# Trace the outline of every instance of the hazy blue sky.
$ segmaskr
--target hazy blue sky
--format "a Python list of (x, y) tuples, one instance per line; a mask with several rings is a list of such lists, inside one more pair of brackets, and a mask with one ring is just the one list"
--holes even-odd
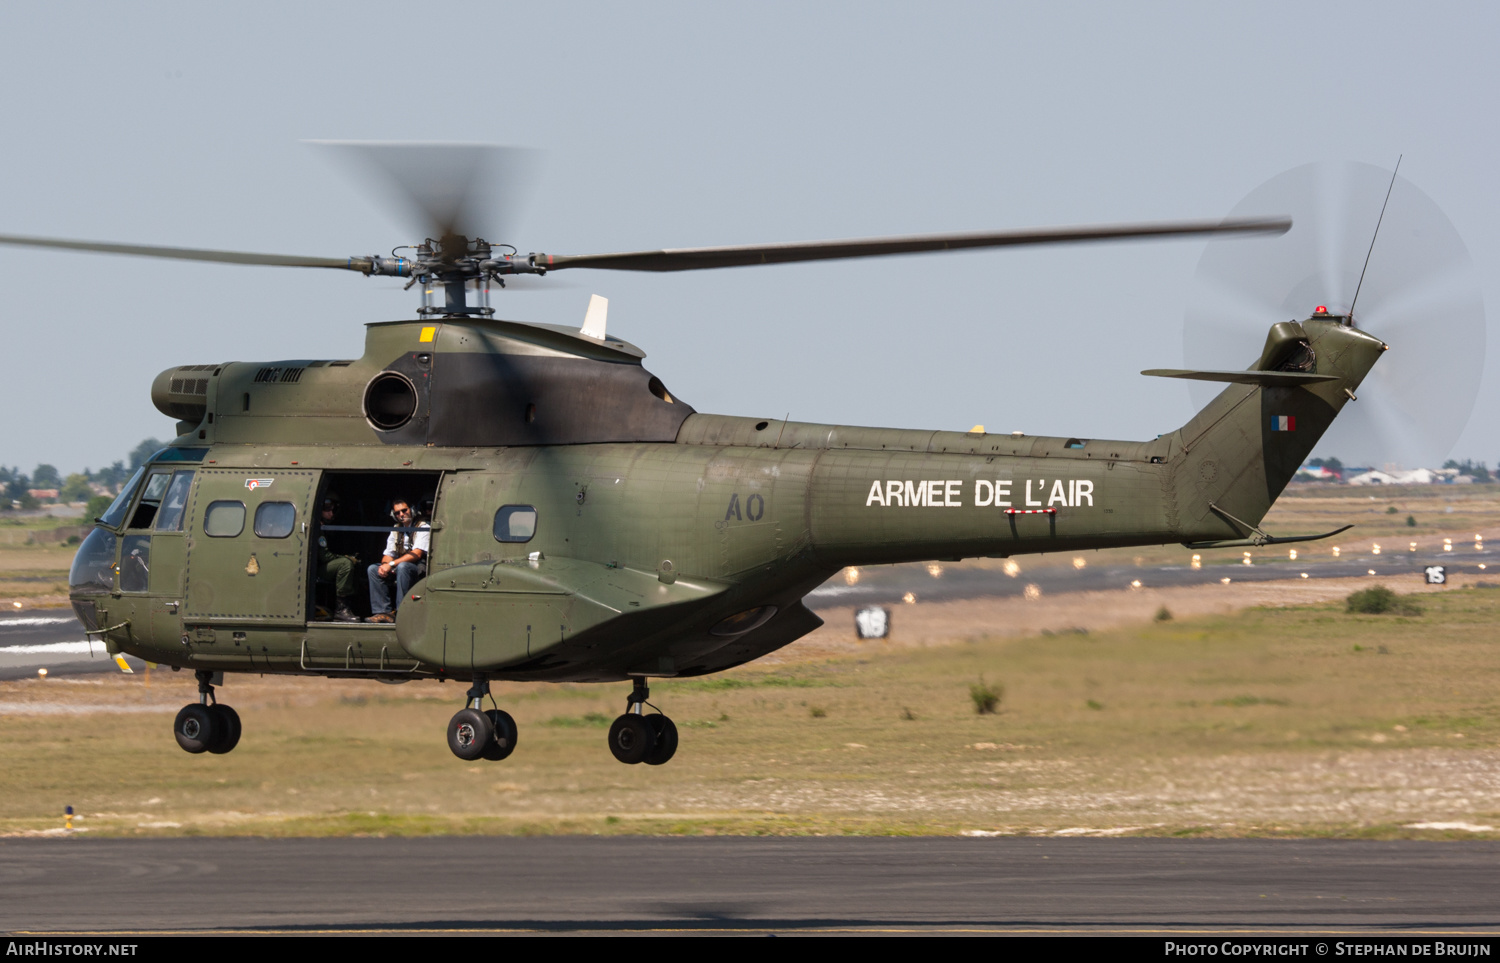
[[(336, 256), (386, 251), (415, 232), (303, 140), (318, 138), (467, 141), (536, 146), (546, 167), (514, 245), (557, 253), (1224, 215), (1260, 183), (1304, 162), (1352, 160), (1389, 167), (1403, 153), (1402, 174), (1439, 204), (1465, 239), (1488, 295), (1500, 250), (1496, 113), (1500, 8), (1490, 4), (719, 4), (386, 4), (25, 4), (6, 9), (7, 56), (0, 58), (0, 232)], [(1183, 384), (1139, 377), (1138, 370), (1182, 363), (1182, 320), (1203, 242), (1183, 241), (991, 252), (654, 276), (572, 271), (558, 290), (502, 296), (502, 317), (579, 325), (591, 292), (611, 298), (610, 330), (647, 350), (647, 366), (698, 410), (841, 423), (1147, 438), (1181, 425), (1192, 409)], [(122, 457), (144, 436), (172, 434), (147, 397), (152, 376), (169, 364), (358, 355), (365, 322), (410, 316), (417, 302), (391, 282), (331, 274), (10, 250), (1, 304), (9, 370), (0, 462), (74, 469)], [(1497, 366), (1490, 362), (1476, 411), (1454, 455), (1500, 461)], [(1235, 346), (1221, 367), (1250, 363)]]

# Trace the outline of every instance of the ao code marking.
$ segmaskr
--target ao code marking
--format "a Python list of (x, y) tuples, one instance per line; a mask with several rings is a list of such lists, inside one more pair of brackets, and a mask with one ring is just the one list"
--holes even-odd
[(764, 514), (764, 497), (758, 493), (752, 494), (745, 499), (743, 506), (744, 518), (741, 513), (741, 502), (738, 493), (732, 493), (723, 521), (738, 520), (760, 521)]
[[(866, 501), (866, 507), (963, 507), (963, 480), (874, 480), (871, 485)], [(1050, 508), (1057, 505), (1068, 507), (1093, 507), (1094, 482), (1086, 479), (1053, 479), (1049, 493), (1046, 480), (1025, 479), (1023, 508)], [(1012, 486), (1019, 483), (1012, 479), (976, 479), (973, 484), (972, 504), (977, 507), (1012, 508)]]

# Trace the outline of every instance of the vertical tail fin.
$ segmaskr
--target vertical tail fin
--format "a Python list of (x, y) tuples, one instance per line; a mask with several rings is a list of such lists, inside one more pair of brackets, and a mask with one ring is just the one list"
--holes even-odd
[(1174, 435), (1175, 466), (1169, 489), (1179, 527), (1185, 541), (1244, 537), (1243, 524), (1257, 525), (1333, 421), (1387, 346), (1336, 317), (1273, 325), (1261, 357), (1248, 372), (1205, 372), (1177, 374), (1234, 382)]

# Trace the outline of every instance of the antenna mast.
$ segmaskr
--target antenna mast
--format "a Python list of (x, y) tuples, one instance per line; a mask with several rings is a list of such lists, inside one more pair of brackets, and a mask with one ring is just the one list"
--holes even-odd
[(1400, 163), (1405, 155), (1398, 155), (1398, 161), (1393, 172), (1392, 178), (1382, 207), (1372, 239), (1349, 310), (1349, 318), (1350, 324), (1354, 324), (1354, 309), (1373, 250), (1388, 202), (1393, 189)]

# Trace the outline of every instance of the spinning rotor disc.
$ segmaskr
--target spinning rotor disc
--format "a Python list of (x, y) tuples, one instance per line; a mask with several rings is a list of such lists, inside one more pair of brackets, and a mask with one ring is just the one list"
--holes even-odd
[[(1243, 366), (1259, 355), (1270, 323), (1308, 318), (1319, 305), (1334, 314), (1354, 313), (1354, 324), (1391, 346), (1316, 449), (1351, 465), (1438, 467), (1449, 455), (1470, 417), (1483, 374), (1487, 330), (1479, 278), (1463, 241), (1436, 203), (1409, 181), (1371, 164), (1309, 164), (1278, 175), (1248, 194), (1229, 215), (1236, 218), (1271, 212), (1292, 216), (1293, 228), (1283, 236), (1231, 245), (1209, 245), (1199, 263), (1184, 320), (1183, 338), (1185, 367), (1219, 369)], [(1189, 385), (1196, 408), (1208, 403), (1217, 390), (1209, 384)]]

